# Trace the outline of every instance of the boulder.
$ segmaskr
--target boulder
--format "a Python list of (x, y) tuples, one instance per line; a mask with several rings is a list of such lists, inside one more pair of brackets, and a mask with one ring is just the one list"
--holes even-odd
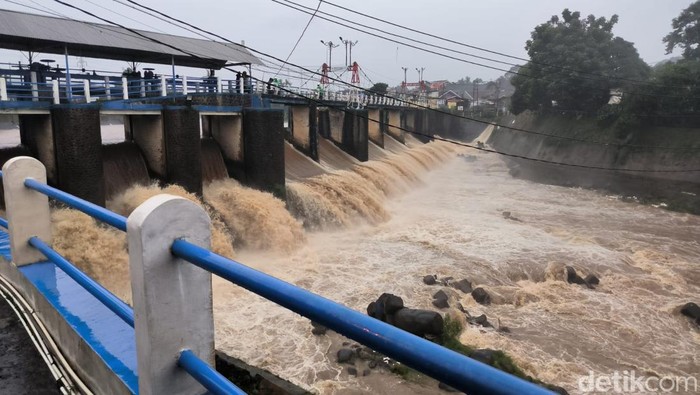
[(475, 289), (470, 293), (476, 302), (480, 304), (487, 305), (491, 303), (491, 299), (490, 295), (482, 288), (480, 287)]
[(440, 309), (449, 308), (450, 306), (446, 298), (445, 299), (439, 298), (441, 299), (434, 299), (432, 302), (433, 306), (434, 306)]
[(311, 323), (313, 328), (312, 329), (312, 334), (316, 335), (318, 336), (323, 335), (327, 332), (328, 328), (318, 323), (312, 321)]
[(354, 358), (354, 352), (350, 349), (343, 348), (337, 351), (337, 362), (340, 363), (352, 363), (352, 362)]
[(394, 313), (389, 323), (401, 329), (422, 337), (427, 335), (440, 336), (443, 332), (443, 319), (441, 315), (434, 311), (404, 308)]
[(450, 285), (455, 288), (467, 294), (472, 292), (472, 286), (471, 282), (466, 279), (462, 279), (462, 280), (456, 282)]
[(437, 276), (435, 275), (427, 275), (423, 277), (423, 283), (427, 285), (432, 285), (436, 284), (437, 280)]
[(700, 306), (693, 302), (689, 302), (682, 306), (680, 310), (681, 314), (682, 314), (694, 320), (700, 326)]
[(347, 370), (348, 374), (356, 376), (358, 376), (358, 373), (356, 368), (354, 367), (348, 367)]
[(371, 374), (371, 370), (368, 368), (367, 368), (363, 370), (363, 376), (367, 376)]
[(468, 322), (471, 324), (475, 325), (479, 325), (485, 327), (492, 327), (492, 324), (488, 322), (487, 316), (484, 314), (481, 315), (476, 317), (472, 317), (468, 318)]
[(367, 310), (368, 315), (383, 321), (387, 321), (387, 316), (394, 313), (403, 307), (403, 300), (399, 297), (392, 294), (384, 293), (378, 298), (376, 302), (372, 302), (368, 305)]
[(586, 284), (592, 285), (594, 286), (599, 284), (600, 282), (599, 278), (591, 273), (584, 278), (584, 282), (585, 280)]
[(570, 266), (566, 266), (565, 271), (566, 269), (567, 281), (569, 283), (585, 285), (586, 283), (584, 279), (579, 276), (574, 268)]

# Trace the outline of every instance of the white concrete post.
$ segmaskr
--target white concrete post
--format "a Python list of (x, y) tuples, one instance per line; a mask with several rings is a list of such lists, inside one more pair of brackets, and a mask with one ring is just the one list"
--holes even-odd
[(106, 100), (111, 100), (111, 85), (110, 80), (108, 76), (105, 76), (104, 78), (105, 90), (105, 94)]
[(47, 196), (24, 186), (24, 179), (32, 178), (41, 183), (46, 183), (46, 170), (42, 163), (36, 159), (24, 156), (20, 156), (11, 159), (5, 163), (2, 169), (3, 173), (3, 181), (5, 203), (9, 230), (12, 261), (19, 266), (46, 260), (43, 254), (28, 244), (28, 240), (33, 236), (37, 236), (49, 245), (51, 244), (51, 222), (48, 198)]
[(0, 77), (0, 101), (6, 101), (8, 100), (7, 91), (6, 82), (5, 78)]
[(60, 104), (60, 91), (59, 80), (55, 78), (52, 82), (53, 103), (56, 104)]
[(144, 79), (140, 79), (140, 96), (143, 97), (141, 98), (146, 97), (146, 83)]
[(127, 233), (135, 324), (139, 386), (139, 393), (143, 395), (174, 394), (194, 394), (204, 392), (204, 388), (186, 372), (176, 365), (181, 350), (189, 349), (213, 367), (214, 361), (214, 331), (212, 301), (211, 273), (173, 255), (170, 249), (174, 240), (181, 238), (204, 248), (210, 248), (210, 219), (201, 207), (186, 199), (162, 193), (151, 198), (142, 204), (127, 218)]
[(160, 79), (161, 79), (160, 85), (161, 89), (161, 96), (165, 97), (166, 95), (167, 97), (167, 81), (165, 75), (161, 75)]
[(222, 82), (221, 77), (217, 76), (216, 79), (216, 92), (220, 94), (223, 93), (222, 90)]
[(182, 78), (182, 91), (184, 95), (186, 95), (188, 94), (187, 77), (183, 75)]
[(91, 101), (90, 82), (89, 80), (83, 80), (84, 88), (84, 94), (86, 102), (86, 103), (90, 103)]
[(128, 81), (126, 77), (122, 77), (122, 94), (123, 100), (129, 100)]
[(30, 78), (32, 95), (32, 101), (38, 101), (39, 99), (38, 81), (36, 72), (31, 70), (30, 74)]

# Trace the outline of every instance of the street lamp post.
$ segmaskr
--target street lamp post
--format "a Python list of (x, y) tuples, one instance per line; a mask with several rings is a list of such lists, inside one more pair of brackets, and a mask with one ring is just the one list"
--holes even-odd
[(330, 68), (332, 68), (332, 49), (337, 47), (340, 45), (338, 44), (333, 44), (332, 41), (325, 42), (324, 40), (320, 40), (320, 41), (323, 45), (328, 47), (329, 51), (328, 61), (329, 67)]

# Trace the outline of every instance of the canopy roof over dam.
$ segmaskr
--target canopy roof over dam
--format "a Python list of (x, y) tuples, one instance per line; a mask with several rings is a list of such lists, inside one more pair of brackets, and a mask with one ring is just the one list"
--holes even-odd
[[(33, 14), (7, 10), (0, 10), (0, 48), (47, 53), (63, 54), (67, 51), (71, 55), (134, 62), (142, 62), (160, 64), (174, 64), (183, 66), (212, 69), (219, 69), (228, 64), (263, 64), (262, 61), (241, 45), (132, 29), (135, 33), (127, 29), (110, 25)], [(167, 44), (163, 45), (148, 38)]]

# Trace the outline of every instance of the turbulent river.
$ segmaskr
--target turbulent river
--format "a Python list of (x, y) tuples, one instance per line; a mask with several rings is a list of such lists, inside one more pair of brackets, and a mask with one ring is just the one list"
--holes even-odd
[[(672, 310), (700, 295), (700, 218), (623, 201), (591, 191), (536, 184), (510, 177), (502, 160), (491, 154), (475, 155), (476, 160), (469, 162), (460, 158), (430, 173), (423, 186), (386, 204), (392, 219), (377, 226), (364, 226), (336, 232), (308, 234), (308, 244), (293, 254), (280, 257), (243, 252), (240, 261), (360, 310), (382, 293), (387, 291), (403, 297), (408, 306), (431, 309), (431, 296), (438, 288), (424, 285), (421, 280), (427, 273), (468, 279), (494, 293), (496, 302), (487, 308), (477, 304), (466, 294), (461, 302), (472, 315), (483, 313), (511, 329), (510, 335), (468, 326), (461, 338), (463, 343), (506, 350), (531, 374), (547, 382), (559, 384), (576, 394), (577, 379), (592, 370), (597, 373), (632, 370), (648, 375), (697, 375), (700, 371), (700, 333)], [(330, 340), (311, 335), (309, 321), (217, 280), (216, 293), (217, 348), (274, 371), (296, 383), (327, 393), (342, 387), (373, 392), (372, 381), (365, 378), (344, 379), (329, 352)], [(595, 291), (563, 281), (563, 265), (572, 265), (584, 274), (594, 273), (602, 279)], [(503, 218), (504, 210), (521, 221)]]
[[(594, 191), (545, 185), (512, 178), (503, 160), (494, 154), (466, 152), (461, 156), (436, 147), (430, 159), (406, 151), (393, 156), (392, 163), (375, 164), (361, 170), (317, 177), (314, 181), (290, 185), (291, 197), (316, 226), (325, 222), (316, 217), (335, 216), (326, 222), (341, 226), (302, 231), (299, 222), (290, 219), (280, 202), (233, 184), (218, 184), (205, 190), (204, 199), (216, 216), (214, 234), (235, 230), (233, 236), (219, 235), (214, 242), (223, 245), (242, 238), (247, 243), (236, 251), (236, 260), (364, 312), (368, 304), (386, 291), (402, 297), (408, 307), (432, 309), (432, 295), (441, 287), (422, 284), (423, 275), (467, 279), (490, 292), (493, 302), (490, 306), (479, 305), (468, 294), (461, 294), (461, 303), (471, 315), (486, 314), (491, 322), (510, 328), (509, 333), (467, 325), (460, 338), (467, 345), (505, 350), (530, 375), (578, 394), (577, 381), (582, 375), (632, 371), (648, 376), (700, 376), (700, 331), (674, 309), (700, 296), (700, 217), (623, 201)], [(377, 371), (367, 377), (350, 377), (335, 361), (338, 338), (312, 335), (310, 321), (215, 277), (214, 300), (217, 349), (272, 372), (304, 388), (321, 393), (438, 393), (438, 386), (407, 383), (392, 373)], [(91, 259), (115, 262), (113, 268), (87, 268), (94, 276), (126, 284), (124, 240), (102, 230), (89, 241), (110, 252)], [(564, 269), (568, 264), (583, 275), (595, 274), (602, 280), (595, 290), (565, 282)], [(91, 234), (78, 226), (60, 230), (78, 220), (58, 211), (54, 216), (59, 235), (74, 232)], [(112, 208), (126, 214), (147, 197), (130, 195), (111, 203)], [(57, 246), (79, 263), (85, 247), (77, 245), (72, 253), (68, 244)], [(260, 250), (277, 243), (280, 237), (284, 246), (278, 252)], [(129, 301), (129, 291), (112, 284), (118, 294)], [(376, 175), (394, 179), (393, 185), (383, 185)], [(365, 216), (363, 221), (347, 223), (353, 215)], [(236, 204), (237, 195), (248, 199)], [(237, 212), (226, 211), (235, 204)]]

